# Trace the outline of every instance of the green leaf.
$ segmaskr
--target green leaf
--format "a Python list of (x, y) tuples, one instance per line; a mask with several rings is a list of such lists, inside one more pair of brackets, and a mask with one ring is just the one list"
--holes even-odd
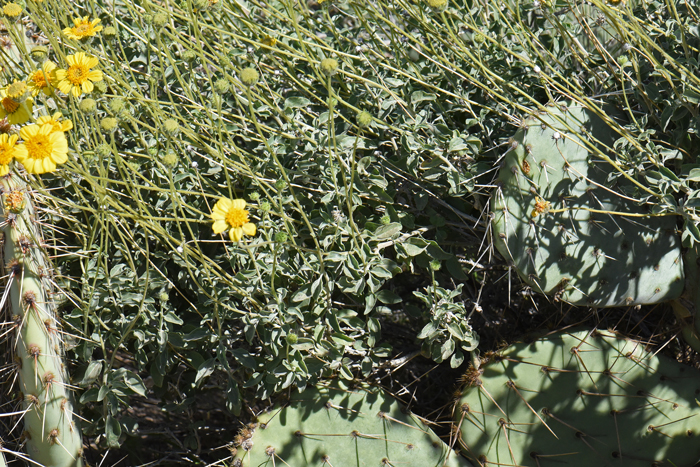
[(409, 256), (416, 256), (422, 253), (427, 247), (429, 243), (424, 240), (419, 238), (412, 237), (405, 240), (407, 241), (400, 243), (406, 251)]
[(411, 95), (411, 103), (414, 104), (424, 101), (431, 101), (436, 100), (437, 96), (435, 94), (423, 92), (424, 91), (416, 90), (418, 91), (414, 91)]
[(105, 422), (105, 434), (107, 446), (110, 448), (117, 448), (120, 446), (119, 439), (122, 433), (121, 426), (118, 420), (117, 420), (110, 415), (107, 415)]
[(452, 356), (450, 360), (450, 364), (451, 368), (456, 368), (460, 366), (461, 366), (464, 361), (465, 357), (463, 353), (460, 349), (456, 349), (455, 353)]
[(203, 363), (197, 370), (197, 373), (195, 379), (195, 386), (199, 386), (203, 381), (205, 379), (209, 376), (214, 372), (216, 359), (212, 358)]
[(140, 376), (131, 371), (126, 371), (124, 378), (125, 384), (133, 391), (143, 397), (147, 396), (146, 395), (146, 388)]
[(236, 416), (240, 415), (241, 410), (242, 406), (238, 384), (231, 378), (229, 378), (226, 394), (226, 406), (228, 410)]
[(402, 228), (401, 223), (393, 222), (386, 225), (382, 225), (375, 230), (374, 235), (377, 239), (384, 239), (392, 237), (396, 234), (400, 232)]
[(331, 336), (332, 340), (337, 344), (345, 346), (354, 343), (354, 339), (351, 338), (343, 334), (339, 333), (332, 333)]
[(400, 296), (391, 290), (384, 289), (377, 292), (376, 296), (379, 301), (384, 304), (393, 304), (400, 303), (402, 300)]
[(284, 105), (284, 109), (291, 108), (301, 108), (306, 107), (312, 102), (308, 99), (303, 97), (291, 97), (286, 99)]
[(240, 348), (236, 348), (230, 350), (230, 351), (238, 362), (245, 367), (252, 369), (254, 369), (258, 366), (255, 360), (249, 353), (249, 352), (244, 349)]
[(91, 361), (88, 366), (79, 384), (82, 386), (86, 386), (94, 382), (98, 378), (102, 371), (103, 363), (102, 359), (97, 361)]

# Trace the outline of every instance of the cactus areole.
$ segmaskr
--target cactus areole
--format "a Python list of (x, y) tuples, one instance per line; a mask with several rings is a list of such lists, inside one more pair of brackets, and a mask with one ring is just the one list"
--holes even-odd
[(13, 348), (17, 357), (20, 389), (25, 413), (23, 417), (27, 453), (34, 462), (46, 467), (78, 467), (82, 465), (82, 436), (74, 421), (68, 376), (64, 364), (60, 328), (53, 304), (51, 283), (48, 277), (49, 269), (30, 198), (25, 185), (17, 177), (10, 174), (0, 179), (3, 216), (3, 252), (12, 318), (16, 327)]

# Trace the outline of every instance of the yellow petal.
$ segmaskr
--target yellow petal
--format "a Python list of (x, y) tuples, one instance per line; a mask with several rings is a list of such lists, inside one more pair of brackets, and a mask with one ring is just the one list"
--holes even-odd
[(25, 160), (28, 156), (28, 152), (24, 144), (20, 144), (15, 147), (15, 151), (14, 158), (21, 162)]
[(215, 234), (219, 234), (223, 232), (228, 228), (228, 224), (223, 220), (216, 220), (213, 225), (212, 227), (213, 231)]
[(40, 125), (32, 124), (33, 125), (28, 125), (21, 128), (20, 131), (20, 137), (25, 140), (32, 138), (37, 135), (40, 129)]
[(36, 160), (37, 159), (29, 158), (24, 159), (26, 160), (21, 161), (28, 173), (35, 173), (33, 170)]
[(240, 199), (236, 199), (231, 202), (231, 204), (232, 208), (237, 209), (245, 209), (246, 205), (246, 204), (245, 200)]
[(235, 242), (239, 242), (241, 239), (243, 235), (243, 231), (241, 227), (235, 227), (230, 230), (230, 236), (231, 240)]
[(64, 79), (58, 83), (56, 87), (63, 93), (66, 94), (70, 94), (72, 86), (68, 80)]
[(230, 210), (232, 205), (232, 201), (230, 199), (226, 198), (220, 198), (217, 202), (214, 207), (214, 210), (219, 210), (225, 214), (226, 213)]
[(88, 73), (87, 78), (88, 79), (94, 82), (101, 81), (103, 80), (103, 75), (102, 71), (98, 70), (93, 70)]
[(256, 233), (256, 228), (255, 224), (251, 223), (245, 223), (241, 228), (244, 234), (250, 236), (254, 236)]
[(0, 176), (4, 176), (8, 174), (9, 172), (9, 165), (0, 165)]
[(48, 173), (52, 172), (56, 170), (56, 165), (50, 158), (47, 158), (43, 159), (43, 173)]
[(94, 86), (92, 82), (88, 80), (87, 80), (83, 82), (81, 86), (82, 88), (82, 92), (87, 94), (88, 93), (92, 92), (92, 91), (94, 88)]

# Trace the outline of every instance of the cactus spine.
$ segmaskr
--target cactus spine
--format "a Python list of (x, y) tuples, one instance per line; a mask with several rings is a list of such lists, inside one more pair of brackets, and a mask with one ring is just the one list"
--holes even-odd
[(3, 216), (4, 264), (6, 268), (7, 288), (4, 300), (9, 298), (16, 339), (13, 345), (19, 372), (19, 381), (23, 402), (25, 430), (24, 435), (29, 456), (36, 462), (46, 467), (77, 467), (82, 465), (82, 436), (73, 419), (71, 396), (69, 390), (67, 373), (64, 365), (59, 327), (51, 297), (51, 284), (47, 277), (47, 264), (32, 205), (25, 186), (16, 176), (10, 174), (0, 180)]

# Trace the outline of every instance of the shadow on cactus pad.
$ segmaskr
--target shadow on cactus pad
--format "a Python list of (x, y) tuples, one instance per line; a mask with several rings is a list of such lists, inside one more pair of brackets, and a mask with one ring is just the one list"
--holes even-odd
[(609, 331), (578, 331), (545, 336), (531, 343), (515, 344), (492, 356), (477, 369), (472, 368), (465, 378), (466, 386), (455, 408), (454, 418), (459, 427), (463, 452), (482, 465), (505, 465), (529, 467), (547, 466), (692, 467), (700, 460), (700, 409), (696, 400), (700, 391), (700, 373), (695, 369), (647, 352), (642, 343), (621, 338)]
[(377, 466), (466, 467), (472, 465), (452, 450), (414, 415), (404, 413), (399, 403), (376, 388), (365, 388), (350, 390), (323, 387), (306, 389), (302, 394), (295, 393), (287, 405), (260, 415), (256, 423), (241, 430), (236, 440), (237, 450), (233, 464), (238, 467), (261, 466), (289, 466), (293, 467), (320, 466), (336, 467), (351, 466)]
[(655, 216), (651, 210), (657, 200), (646, 187), (622, 173), (609, 156), (615, 135), (609, 117), (605, 120), (584, 107), (549, 106), (547, 112), (527, 119), (514, 138), (499, 175), (498, 186), (493, 195), (495, 244), (502, 255), (514, 265), (520, 275), (534, 290), (555, 296), (572, 304), (602, 307), (654, 303), (679, 297), (683, 289), (683, 271), (679, 237), (675, 231), (675, 218), (671, 216)]

